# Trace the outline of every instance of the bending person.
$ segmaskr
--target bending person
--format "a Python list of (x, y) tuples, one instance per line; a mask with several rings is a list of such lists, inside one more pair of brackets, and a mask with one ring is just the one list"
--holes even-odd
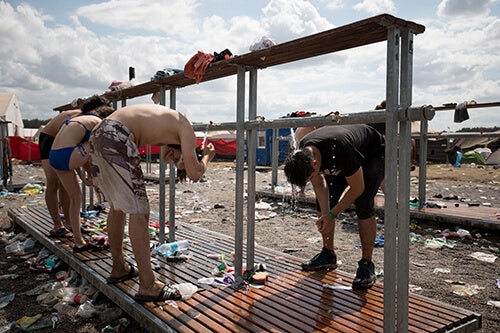
[(179, 168), (184, 168), (188, 177), (194, 181), (199, 180), (207, 170), (207, 166), (216, 154), (212, 144), (208, 144), (201, 154), (201, 161), (198, 160), (196, 150), (196, 138), (191, 123), (184, 115), (161, 105), (132, 105), (120, 109), (104, 120), (93, 132), (90, 139), (90, 152), (92, 156), (92, 176), (96, 185), (104, 194), (110, 205), (110, 211), (108, 215), (107, 228), (113, 263), (108, 283), (114, 284), (136, 276), (135, 268), (126, 264), (123, 254), (123, 245), (125, 217), (129, 213), (129, 234), (138, 269), (139, 281), (139, 289), (134, 298), (138, 301), (162, 301), (168, 299), (180, 299), (179, 291), (157, 279), (152, 269), (150, 253), (150, 238), (148, 230), (150, 208), (141, 167), (138, 147), (148, 144), (163, 146), (161, 156), (166, 163), (173, 162)]
[[(108, 106), (107, 101), (103, 97), (93, 96), (82, 105), (82, 115), (66, 120), (55, 137), (49, 157), (50, 164), (55, 170), (56, 174), (69, 197), (69, 214), (65, 217), (69, 220), (73, 234), (74, 245), (73, 252), (76, 253), (92, 249), (92, 245), (84, 239), (81, 232), (80, 213), (80, 209), (82, 198), (81, 189), (75, 173), (76, 172), (84, 183), (89, 186), (92, 186), (90, 175), (90, 155), (87, 153), (88, 149), (88, 139), (93, 128), (104, 118), (114, 111), (113, 107)], [(87, 177), (81, 170), (82, 166), (87, 170)]]
[(375, 267), (372, 261), (372, 257), (376, 233), (376, 225), (374, 205), (374, 198), (384, 176), (384, 137), (369, 125), (360, 125), (339, 125), (322, 127), (306, 135), (300, 142), (298, 151), (288, 157), (285, 163), (284, 171), (289, 182), (298, 186), (303, 186), (310, 180), (315, 191), (318, 214), (317, 227), (323, 239), (323, 248), (321, 252), (302, 264), (302, 269), (306, 271), (333, 269), (337, 268), (337, 260), (334, 248), (334, 237), (336, 217), (354, 203), (358, 221), (359, 234), (362, 247), (362, 255), (353, 284), (353, 288), (363, 289), (370, 288), (376, 280)]
[(50, 164), (49, 157), (55, 137), (63, 124), (69, 119), (73, 118), (82, 114), (81, 109), (75, 109), (62, 112), (50, 120), (43, 128), (40, 132), (39, 139), (39, 144), (42, 168), (44, 172), (46, 179), (45, 200), (48, 210), (53, 222), (53, 229), (50, 230), (49, 237), (60, 238), (71, 238), (73, 235), (64, 224), (61, 217), (59, 208), (61, 207), (65, 218), (69, 217), (69, 198), (67, 193), (59, 180), (55, 171)]

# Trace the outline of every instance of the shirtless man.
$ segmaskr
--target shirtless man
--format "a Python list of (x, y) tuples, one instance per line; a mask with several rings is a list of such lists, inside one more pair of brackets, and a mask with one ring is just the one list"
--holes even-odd
[(67, 193), (59, 180), (55, 171), (51, 166), (49, 160), (49, 156), (54, 139), (62, 125), (67, 120), (82, 114), (81, 109), (75, 109), (62, 112), (50, 120), (43, 128), (40, 132), (39, 141), (42, 168), (44, 172), (46, 179), (45, 200), (48, 210), (53, 222), (53, 229), (49, 232), (49, 237), (58, 238), (69, 238), (74, 235), (68, 230), (62, 221), (59, 209), (59, 203), (61, 206), (66, 219), (69, 215), (69, 198)]
[(179, 168), (184, 167), (189, 178), (194, 181), (199, 180), (207, 169), (207, 165), (215, 155), (215, 149), (211, 143), (204, 149), (199, 162), (196, 152), (196, 137), (191, 124), (185, 116), (164, 106), (145, 104), (127, 106), (116, 111), (102, 122), (93, 132), (90, 139), (90, 151), (92, 158), (92, 176), (95, 184), (103, 193), (110, 205), (107, 228), (113, 263), (108, 283), (115, 284), (138, 275), (134, 267), (126, 264), (123, 254), (123, 245), (125, 217), (129, 213), (129, 234), (138, 269), (139, 281), (139, 289), (134, 298), (138, 301), (162, 301), (168, 299), (180, 299), (179, 291), (156, 279), (151, 264), (149, 236), (148, 228), (150, 208), (145, 186), (138, 147), (148, 144), (162, 146), (161, 158), (167, 163), (172, 162)]

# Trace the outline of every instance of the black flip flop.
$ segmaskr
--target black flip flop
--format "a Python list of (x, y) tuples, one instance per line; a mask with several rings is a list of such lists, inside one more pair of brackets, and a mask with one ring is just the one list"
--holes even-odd
[(112, 285), (131, 279), (138, 276), (138, 273), (132, 265), (130, 265), (130, 269), (128, 273), (121, 277), (117, 278), (108, 277), (107, 280), (106, 278), (108, 284), (112, 284)]
[(72, 232), (66, 228), (64, 227), (55, 231), (50, 229), (48, 237), (51, 238), (72, 238), (73, 236)]
[(178, 300), (182, 299), (182, 296), (179, 290), (180, 289), (175, 288), (171, 285), (166, 284), (157, 296), (142, 295), (138, 294), (138, 293), (134, 295), (134, 299), (139, 302), (162, 302), (168, 300)]

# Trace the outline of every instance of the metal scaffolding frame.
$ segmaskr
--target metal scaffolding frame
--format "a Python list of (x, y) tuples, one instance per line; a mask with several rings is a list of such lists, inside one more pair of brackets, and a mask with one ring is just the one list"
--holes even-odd
[[(261, 129), (319, 125), (335, 125), (380, 122), (386, 122), (385, 206), (384, 291), (384, 332), (406, 332), (408, 327), (408, 297), (409, 209), (407, 204), (409, 197), (410, 135), (411, 121), (421, 120), (423, 125), (434, 116), (434, 109), (430, 106), (412, 107), (413, 36), (426, 30), (422, 25), (396, 18), (386, 13), (378, 16), (324, 32), (230, 59), (210, 66), (204, 76), (203, 82), (236, 74), (236, 123), (193, 125), (194, 130), (206, 131), (228, 129), (236, 129), (237, 137), (235, 209), (235, 289), (243, 283), (242, 268), (245, 247), (247, 267), (253, 267), (255, 238), (255, 186), (257, 130)], [(323, 117), (283, 118), (271, 121), (257, 120), (257, 70), (268, 67), (382, 41), (387, 41), (387, 64), (386, 95), (387, 107), (385, 111), (372, 111)], [(170, 90), (170, 108), (176, 109), (176, 88), (194, 84), (193, 80), (177, 75), (154, 82), (150, 82), (121, 91), (115, 98), (114, 104), (121, 100), (122, 106), (126, 105), (126, 99), (156, 92), (160, 92), (160, 104), (166, 105), (166, 90)], [(164, 241), (165, 205), (165, 164), (160, 161), (160, 241)], [(175, 181), (169, 181), (169, 241), (175, 240)], [(247, 232), (246, 247), (244, 237), (244, 187), (245, 133), (248, 146), (247, 163), (248, 169)], [(248, 120), (245, 120), (245, 110), (246, 72), (249, 72)], [(175, 179), (174, 168), (170, 165), (170, 180)], [(59, 111), (67, 109), (68, 105), (54, 108)]]

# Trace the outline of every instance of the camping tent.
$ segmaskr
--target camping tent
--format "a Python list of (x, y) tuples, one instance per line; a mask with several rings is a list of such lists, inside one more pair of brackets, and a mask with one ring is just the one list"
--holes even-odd
[(500, 165), (500, 149), (498, 149), (491, 154), (490, 154), (485, 163), (485, 164), (490, 165)]
[(23, 121), (18, 102), (15, 94), (9, 93), (0, 93), (0, 120), (8, 122), (7, 129), (8, 127), (8, 136), (23, 136), (23, 130), (24, 128)]
[(473, 164), (471, 163), (483, 165), (485, 164), (485, 160), (484, 156), (480, 153), (474, 150), (464, 152), (460, 160), (461, 165), (462, 164)]

